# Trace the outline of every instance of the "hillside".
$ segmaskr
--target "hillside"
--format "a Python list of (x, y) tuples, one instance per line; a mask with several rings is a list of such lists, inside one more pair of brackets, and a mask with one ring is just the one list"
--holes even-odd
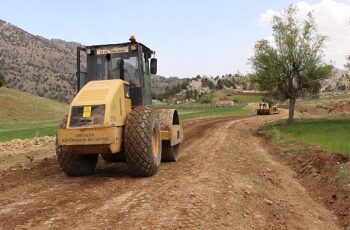
[(321, 83), (322, 87), (321, 88), (321, 92), (339, 91), (337, 90), (343, 91), (350, 90), (350, 73), (346, 71), (339, 70), (335, 70), (333, 76), (332, 76), (328, 79), (323, 80)]
[[(30, 34), (22, 29), (4, 21), (0, 20), (0, 71), (5, 77), (6, 83), (9, 87), (41, 96), (67, 102), (71, 101), (74, 96), (76, 91), (75, 87), (76, 83), (75, 73), (76, 69), (76, 47), (80, 44), (75, 42), (68, 42), (57, 39), (48, 39)], [(199, 99), (200, 95), (223, 89), (254, 90), (256, 87), (250, 83), (249, 77), (238, 73), (234, 74), (228, 74), (221, 76), (198, 76), (191, 79), (184, 79), (180, 77), (166, 77), (158, 75), (152, 76), (152, 93), (154, 98), (161, 100), (170, 98), (173, 102), (180, 101), (191, 101)], [(349, 90), (350, 84), (350, 78), (348, 73), (339, 70), (329, 79), (322, 81), (321, 91), (326, 91)]]
[[(244, 75), (239, 72), (235, 74), (228, 74), (214, 77), (210, 76), (203, 76), (197, 75), (196, 77), (189, 79), (167, 78), (165, 83), (159, 85), (159, 78), (158, 81), (158, 85), (165, 87), (165, 91), (157, 94), (153, 94), (154, 98), (160, 100), (164, 102), (168, 102), (178, 104), (185, 104), (198, 102), (203, 103), (203, 97), (211, 97), (213, 102), (221, 100), (230, 100), (237, 99), (236, 97), (232, 97), (232, 95), (256, 95), (257, 93), (255, 90), (256, 86), (252, 84), (249, 78), (249, 75)], [(168, 80), (173, 80), (173, 84), (171, 85)], [(258, 92), (259, 96), (262, 94)]]
[[(40, 36), (33, 35), (7, 22), (0, 20), (0, 72), (4, 74), (7, 85), (15, 89), (45, 97), (68, 102), (74, 97), (76, 91), (75, 87), (76, 83), (75, 73), (76, 69), (76, 47), (80, 44), (75, 42), (68, 42), (57, 39), (47, 39)], [(152, 77), (152, 89), (153, 93), (157, 94), (165, 92), (166, 87), (173, 87), (181, 83), (183, 80), (177, 77), (172, 77), (168, 78), (157, 75)]]
[[(76, 67), (76, 47), (80, 44), (75, 42), (66, 42), (62, 40), (54, 39), (47, 39), (40, 36), (33, 35), (7, 22), (0, 20), (0, 70), (5, 76), (6, 84), (15, 89), (45, 97), (67, 102), (71, 101), (74, 96), (76, 91), (75, 87), (76, 83), (75, 75)], [(166, 92), (183, 84), (188, 79), (184, 79), (177, 77), (166, 77), (155, 74), (152, 78), (152, 92), (154, 96), (166, 93)], [(202, 86), (197, 84), (199, 86), (190, 86), (187, 90), (197, 90), (200, 92), (206, 92), (206, 85)], [(221, 77), (224, 82), (232, 81), (234, 76), (230, 74)], [(203, 76), (216, 84), (218, 78), (208, 77)], [(245, 88), (238, 83), (238, 88)], [(173, 92), (177, 93), (176, 88)]]
[(0, 112), (0, 141), (7, 137), (15, 136), (20, 137), (22, 136), (17, 133), (25, 133), (43, 135), (54, 133), (58, 123), (67, 112), (68, 110), (68, 104), (49, 99), (32, 95), (28, 93), (21, 92), (3, 87), (0, 90), (0, 103), (1, 107)]
[(158, 95), (163, 94), (165, 93), (167, 89), (176, 87), (177, 85), (181, 85), (187, 79), (183, 79), (178, 77), (166, 77), (159, 75), (153, 75), (151, 78), (151, 82), (152, 92), (154, 95)]
[(39, 36), (35, 36), (9, 23), (0, 20), (0, 70), (5, 76), (6, 82), (9, 86), (19, 90), (46, 97), (57, 99), (63, 101), (69, 101), (73, 96), (75, 92), (73, 85), (75, 85), (75, 63), (76, 61), (75, 54), (78, 43), (61, 41), (54, 39), (50, 40)]

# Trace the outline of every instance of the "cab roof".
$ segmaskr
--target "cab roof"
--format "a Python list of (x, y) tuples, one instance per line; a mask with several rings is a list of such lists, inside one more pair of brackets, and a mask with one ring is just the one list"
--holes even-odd
[(127, 42), (125, 43), (109, 44), (97, 45), (85, 46), (85, 48), (92, 49), (102, 48), (111, 47), (121, 47), (133, 45), (135, 44), (143, 46), (142, 47), (143, 52), (151, 54), (154, 54), (155, 52), (146, 46), (141, 43), (137, 42)]

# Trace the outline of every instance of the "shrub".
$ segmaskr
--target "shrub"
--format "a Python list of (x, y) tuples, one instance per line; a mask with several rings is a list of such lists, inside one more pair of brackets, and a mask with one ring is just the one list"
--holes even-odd
[(206, 95), (201, 96), (200, 101), (201, 104), (212, 104), (212, 99), (209, 95), (205, 94)]
[(4, 74), (3, 76), (0, 72), (0, 88), (5, 85), (5, 79)]

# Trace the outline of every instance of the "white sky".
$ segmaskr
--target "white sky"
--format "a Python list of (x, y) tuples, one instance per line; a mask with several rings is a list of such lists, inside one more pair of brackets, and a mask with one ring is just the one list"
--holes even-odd
[[(333, 0), (323, 0), (313, 4), (302, 1), (297, 4), (299, 11), (298, 16), (301, 20), (308, 12), (312, 11), (319, 29), (319, 33), (327, 36), (328, 38), (326, 42), (325, 56), (326, 60), (331, 61), (337, 68), (343, 68), (345, 61), (345, 56), (350, 55), (350, 1), (341, 3)], [(271, 28), (271, 20), (274, 15), (278, 15), (280, 11), (273, 9), (269, 9), (259, 15), (258, 23), (259, 27), (268, 30)]]
[(0, 0), (1, 12), (0, 18), (13, 24), (35, 35), (46, 37), (78, 42), (84, 45), (117, 43), (126, 42), (131, 34), (135, 34), (137, 40), (154, 49), (157, 53), (159, 74), (166, 76), (193, 77), (198, 74), (216, 76), (240, 71), (244, 73), (251, 71), (248, 60), (253, 54), (253, 48), (256, 41), (266, 38), (272, 35), (270, 20), (272, 15), (278, 13), (285, 7), (292, 3), (297, 4), (300, 8), (300, 15), (313, 10), (320, 33), (328, 36), (326, 58), (333, 61), (336, 67), (343, 69), (346, 55), (350, 54), (350, 0), (247, 0), (243, 1), (231, 0), (138, 0), (131, 1), (119, 0), (105, 0), (101, 2), (93, 0), (62, 0), (58, 1), (38, 0)]

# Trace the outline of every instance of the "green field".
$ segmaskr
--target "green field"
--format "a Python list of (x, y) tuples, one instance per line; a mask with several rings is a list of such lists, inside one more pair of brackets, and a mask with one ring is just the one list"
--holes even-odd
[(234, 102), (245, 103), (253, 103), (260, 102), (262, 98), (262, 96), (250, 95), (234, 95), (230, 97)]
[(159, 105), (153, 106), (157, 109), (177, 109), (178, 113), (179, 113), (180, 121), (183, 121), (192, 119), (196, 119), (206, 117), (229, 116), (233, 116), (248, 115), (253, 114), (255, 113), (254, 109), (244, 105), (237, 105), (230, 107), (215, 107), (214, 105), (208, 104), (183, 104), (179, 105)]
[[(40, 97), (6, 88), (2, 87), (0, 90), (0, 101), (1, 105), (0, 116), (0, 142), (18, 138), (23, 139), (44, 136), (51, 136), (55, 134), (59, 122), (66, 113), (67, 113), (69, 106), (68, 104)], [(253, 110), (242, 105), (223, 108), (216, 108), (211, 105), (203, 105), (197, 104), (195, 105), (191, 105), (175, 106), (178, 110), (181, 121), (206, 117), (217, 116), (235, 116), (253, 114)], [(170, 105), (162, 107), (166, 108), (173, 108), (174, 106)]]
[(268, 125), (263, 128), (271, 132), (272, 132), (277, 139), (288, 139), (302, 143), (307, 144), (311, 144), (319, 146), (331, 152), (341, 153), (346, 156), (350, 156), (350, 118), (346, 118), (341, 118), (319, 119), (302, 120), (298, 120), (294, 123), (290, 125), (286, 126), (281, 122)]
[(192, 119), (196, 119), (205, 117), (222, 116), (236, 116), (252, 114), (255, 112), (251, 109), (243, 106), (235, 106), (233, 107), (221, 107), (217, 108), (213, 107), (193, 108), (179, 108), (178, 111), (180, 118), (181, 121)]
[(54, 135), (57, 127), (58, 123), (67, 112), (69, 108), (67, 104), (44, 98), (2, 87), (0, 90), (0, 141), (4, 141), (16, 138), (31, 138), (37, 136)]

